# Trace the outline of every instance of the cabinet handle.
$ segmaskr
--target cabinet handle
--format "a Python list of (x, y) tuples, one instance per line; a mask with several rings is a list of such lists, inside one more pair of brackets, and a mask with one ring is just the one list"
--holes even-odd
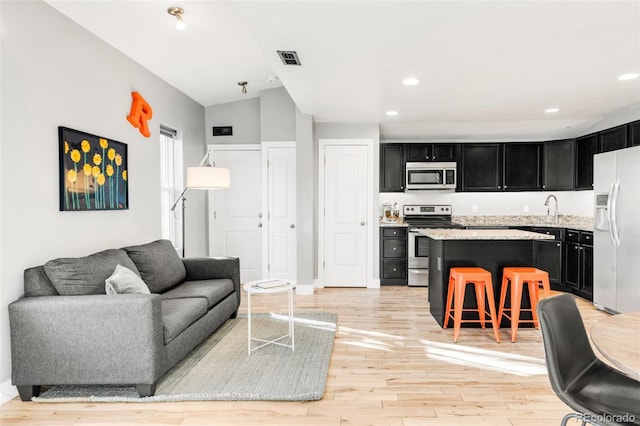
[(497, 188), (500, 189), (501, 189), (501, 186), (499, 184)]
[(393, 235), (397, 235), (397, 232), (395, 231), (393, 231)]
[(394, 273), (396, 271), (398, 270), (395, 268), (393, 268)]
[(559, 247), (562, 245), (559, 243), (558, 242), (556, 246)]
[(395, 247), (393, 247), (394, 252), (397, 248)]

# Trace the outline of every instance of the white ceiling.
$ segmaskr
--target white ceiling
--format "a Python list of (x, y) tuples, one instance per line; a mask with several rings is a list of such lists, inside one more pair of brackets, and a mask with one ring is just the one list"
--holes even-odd
[[(436, 140), (540, 140), (580, 135), (606, 116), (635, 110), (640, 118), (640, 79), (619, 82), (616, 77), (627, 72), (640, 72), (640, 0), (528, 1), (304, 1), (185, 1), (143, 1), (50, 0), (46, 2), (206, 107), (259, 95), (258, 91), (283, 85), (302, 112), (313, 115), (317, 122), (380, 123), (382, 138), (418, 138)], [(184, 7), (186, 31), (175, 30), (175, 19), (165, 12), (170, 5)], [(284, 66), (275, 50), (296, 50), (303, 66)], [(401, 79), (410, 76), (419, 78), (422, 84), (412, 87), (402, 86)], [(236, 82), (248, 80), (248, 93), (244, 96)], [(544, 108), (559, 107), (559, 113), (545, 114)], [(388, 118), (384, 111), (395, 109), (400, 115)]]

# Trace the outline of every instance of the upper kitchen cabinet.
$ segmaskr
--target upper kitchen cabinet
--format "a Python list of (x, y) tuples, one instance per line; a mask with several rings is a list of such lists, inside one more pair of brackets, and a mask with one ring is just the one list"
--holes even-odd
[(508, 143), (504, 145), (504, 181), (504, 190), (510, 191), (537, 190), (541, 189), (541, 170), (540, 165), (541, 163), (542, 143)]
[(628, 146), (636, 146), (640, 145), (640, 120), (628, 124), (627, 127), (628, 134), (627, 139)]
[(598, 134), (590, 134), (576, 139), (575, 150), (575, 189), (585, 189), (589, 190), (593, 189), (593, 166), (594, 162), (593, 157), (597, 152), (598, 144)]
[(461, 144), (462, 154), (462, 174), (461, 178), (462, 184), (462, 191), (493, 191), (502, 190), (502, 144), (477, 144)]
[(427, 143), (406, 143), (405, 148), (406, 162), (415, 162), (434, 161), (443, 162), (456, 161), (457, 144), (441, 144), (437, 143), (433, 144)]
[(543, 148), (542, 175), (543, 180), (542, 187), (543, 190), (572, 190), (574, 187), (574, 154), (575, 140), (572, 139), (568, 140), (562, 140), (545, 142)]
[(600, 141), (599, 152), (607, 152), (620, 149), (627, 147), (627, 126), (625, 125), (620, 126), (605, 130), (599, 133), (600, 137)]
[(405, 185), (405, 172), (404, 149), (403, 144), (380, 144), (380, 192), (403, 192)]

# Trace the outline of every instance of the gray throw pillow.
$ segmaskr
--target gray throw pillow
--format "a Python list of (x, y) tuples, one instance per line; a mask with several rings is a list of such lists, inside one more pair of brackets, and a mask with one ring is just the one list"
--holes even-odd
[(183, 282), (186, 277), (186, 271), (183, 261), (178, 255), (172, 243), (168, 240), (158, 240), (147, 244), (136, 246), (132, 246), (123, 248), (133, 262), (140, 273), (141, 277), (152, 293), (162, 293)]
[(150, 294), (149, 289), (141, 278), (131, 270), (118, 264), (114, 272), (105, 282), (105, 290), (107, 295), (122, 294)]
[(138, 272), (135, 265), (123, 250), (115, 249), (109, 249), (79, 258), (62, 258), (51, 260), (44, 265), (45, 273), (53, 286), (60, 295), (76, 295), (105, 294), (105, 281), (113, 272), (118, 264), (128, 268), (134, 272)]

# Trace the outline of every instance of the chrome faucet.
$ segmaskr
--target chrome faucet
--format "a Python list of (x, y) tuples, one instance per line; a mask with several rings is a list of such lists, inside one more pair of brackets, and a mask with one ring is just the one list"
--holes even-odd
[[(552, 194), (545, 199), (544, 205), (548, 207), (549, 206), (549, 202), (552, 198), (555, 201), (554, 206), (554, 219), (553, 223), (558, 225), (558, 201), (556, 197)], [(547, 210), (547, 216), (549, 216), (549, 207)]]

